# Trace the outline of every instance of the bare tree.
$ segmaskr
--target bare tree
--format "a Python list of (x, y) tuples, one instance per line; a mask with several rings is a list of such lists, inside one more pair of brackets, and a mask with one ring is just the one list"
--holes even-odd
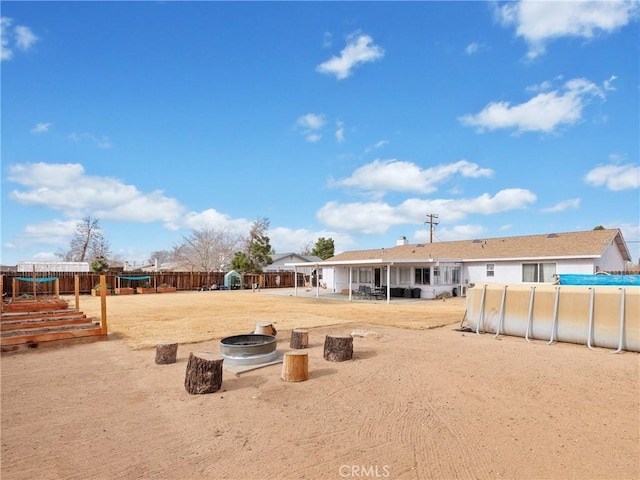
[(229, 266), (234, 253), (238, 248), (242, 240), (240, 236), (232, 233), (223, 228), (214, 229), (210, 227), (206, 226), (199, 229), (193, 229), (188, 236), (183, 236), (182, 242), (174, 247), (172, 252), (173, 260), (186, 268), (204, 272), (221, 271), (226, 270)]
[(169, 262), (173, 260), (173, 255), (171, 251), (165, 250), (161, 250), (159, 251), (155, 251), (151, 253), (148, 261), (151, 265), (157, 261), (159, 266), (164, 263)]
[(60, 251), (55, 254), (64, 261), (87, 262), (92, 262), (99, 257), (106, 259), (111, 255), (109, 242), (103, 237), (98, 219), (87, 216), (77, 223), (76, 227), (76, 231), (71, 240), (68, 251)]
[(304, 244), (303, 244), (300, 250), (299, 254), (302, 256), (307, 256), (311, 255), (311, 253), (314, 247), (314, 243), (310, 241)]

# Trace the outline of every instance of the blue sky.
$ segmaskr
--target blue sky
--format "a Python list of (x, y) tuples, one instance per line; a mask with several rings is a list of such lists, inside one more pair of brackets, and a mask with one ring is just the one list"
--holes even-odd
[(54, 260), (54, 252), (67, 248), (78, 221), (88, 214), (98, 219), (114, 253), (133, 264), (144, 262), (152, 251), (169, 249), (192, 230), (207, 226), (245, 234), (257, 218), (269, 218), (271, 243), (277, 253), (297, 252), (320, 237), (333, 237), (338, 251), (394, 246), (401, 235), (413, 242), (429, 241), (427, 214), (439, 215), (434, 241), (497, 237), (593, 229), (596, 225), (622, 229), (636, 263), (640, 255), (640, 43), (638, 2), (593, 2), (2, 2), (1, 98), (2, 128), (2, 264), (25, 260)]

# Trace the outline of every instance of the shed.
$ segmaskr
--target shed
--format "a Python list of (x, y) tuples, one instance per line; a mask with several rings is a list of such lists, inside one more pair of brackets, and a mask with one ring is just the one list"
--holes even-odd
[(234, 270), (232, 270), (225, 274), (224, 279), (224, 284), (229, 290), (240, 289), (242, 286), (242, 278), (241, 274)]

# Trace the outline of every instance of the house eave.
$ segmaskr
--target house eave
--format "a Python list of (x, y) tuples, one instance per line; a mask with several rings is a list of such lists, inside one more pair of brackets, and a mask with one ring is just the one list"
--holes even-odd
[(483, 258), (478, 259), (476, 258), (472, 258), (462, 259), (461, 261), (465, 263), (475, 263), (498, 262), (503, 262), (508, 261), (515, 262), (530, 261), (553, 260), (557, 260), (596, 259), (600, 258), (601, 255), (594, 254), (592, 255), (575, 255), (553, 256), (543, 256), (521, 257), (505, 257)]

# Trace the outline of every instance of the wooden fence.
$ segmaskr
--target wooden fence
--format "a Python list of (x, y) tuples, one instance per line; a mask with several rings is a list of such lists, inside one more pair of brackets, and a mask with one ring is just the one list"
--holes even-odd
[[(81, 294), (89, 294), (94, 286), (98, 285), (100, 280), (100, 274), (80, 272), (39, 272), (32, 274), (21, 272), (3, 272), (2, 277), (2, 291), (4, 299), (12, 296), (13, 278), (29, 279), (30, 281), (16, 280), (16, 295), (33, 294), (34, 288), (33, 278), (37, 279), (35, 285), (37, 295), (53, 295), (55, 291), (55, 281), (37, 281), (54, 278), (58, 278), (60, 295), (74, 295), (75, 277), (79, 276), (79, 286)], [(153, 286), (167, 285), (172, 287), (176, 287), (178, 291), (186, 291), (207, 289), (214, 285), (223, 286), (225, 272), (171, 272), (157, 273), (125, 272), (112, 273), (106, 272), (107, 284), (110, 290), (116, 287), (137, 287), (147, 283)], [(294, 272), (271, 272), (258, 274), (242, 274), (242, 288), (250, 289), (257, 284), (262, 288), (289, 288), (294, 287)], [(298, 285), (304, 285), (304, 276), (298, 272)], [(138, 280), (130, 279), (133, 277), (145, 277)]]

